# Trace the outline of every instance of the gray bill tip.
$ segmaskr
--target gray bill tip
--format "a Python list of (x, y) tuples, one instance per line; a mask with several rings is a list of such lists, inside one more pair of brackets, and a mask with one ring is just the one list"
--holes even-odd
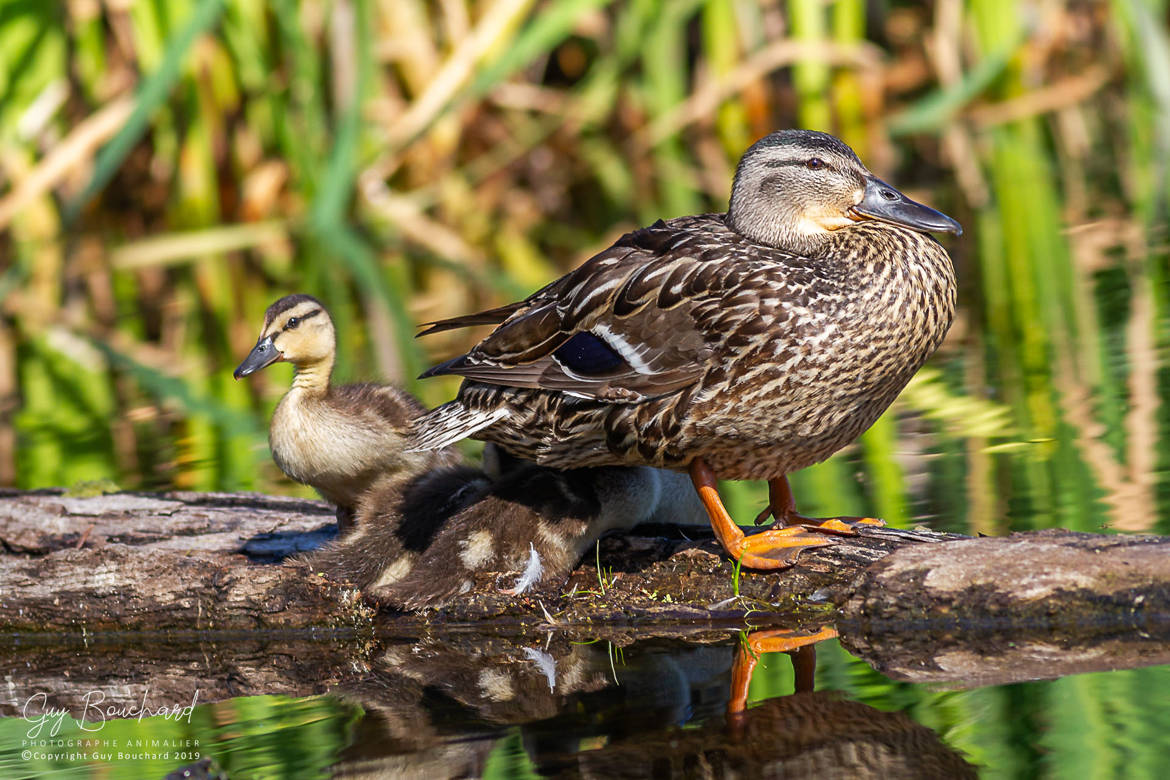
[(875, 177), (871, 177), (867, 180), (863, 199), (852, 209), (858, 216), (888, 222), (924, 232), (947, 232), (956, 235), (962, 235), (962, 227), (958, 221), (932, 208), (912, 200), (890, 185)]
[(274, 345), (272, 338), (268, 337), (260, 340), (233, 373), (233, 377), (237, 380), (253, 373), (280, 359), (281, 355)]

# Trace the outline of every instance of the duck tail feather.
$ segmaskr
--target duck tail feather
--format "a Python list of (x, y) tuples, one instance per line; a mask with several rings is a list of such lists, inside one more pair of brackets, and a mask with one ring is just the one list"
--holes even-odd
[(442, 405), (416, 420), (413, 426), (412, 444), (405, 452), (416, 452), (443, 449), (488, 427), (509, 414), (508, 409), (501, 407), (483, 410), (474, 410), (467, 408), (462, 402), (455, 400)]

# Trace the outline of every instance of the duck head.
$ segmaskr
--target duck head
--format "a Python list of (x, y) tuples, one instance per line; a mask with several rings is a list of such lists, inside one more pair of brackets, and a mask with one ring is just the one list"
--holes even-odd
[(251, 374), (277, 361), (289, 361), (299, 369), (314, 365), (332, 365), (335, 348), (335, 331), (330, 317), (320, 301), (308, 295), (296, 294), (283, 297), (268, 307), (262, 331), (256, 344), (248, 355), (234, 371), (233, 376), (237, 379)]
[(770, 134), (753, 144), (742, 157), (735, 176), (727, 219), (731, 229), (758, 243), (813, 257), (828, 243), (834, 232), (865, 220), (876, 220), (923, 232), (942, 231), (959, 235), (963, 231), (956, 220), (912, 200), (870, 172), (847, 145), (827, 133), (804, 130), (786, 130)]

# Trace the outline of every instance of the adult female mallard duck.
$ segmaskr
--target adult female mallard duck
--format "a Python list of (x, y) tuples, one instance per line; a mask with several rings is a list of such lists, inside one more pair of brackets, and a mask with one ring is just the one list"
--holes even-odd
[(336, 340), (333, 322), (321, 302), (306, 294), (287, 295), (268, 307), (260, 337), (250, 353), (233, 373), (237, 380), (280, 360), (293, 363), (297, 371), (291, 388), (276, 407), (270, 425), (269, 440), (273, 458), (281, 470), (295, 481), (315, 487), (323, 497), (337, 505), (339, 526), (347, 531), (359, 498), (384, 472), (417, 472), (455, 462), (453, 452), (443, 449), (433, 452), (407, 452), (410, 421), (427, 410), (412, 395), (390, 385), (363, 383), (334, 386), (330, 381), (335, 358)]
[[(434, 323), (425, 333), (478, 324), (499, 326), (466, 354), (438, 365), (422, 375), (454, 374), (466, 377), (457, 397), (418, 421), (415, 448), (438, 449), (468, 435), (496, 443), (516, 456), (559, 468), (637, 463), (689, 472), (721, 542), (734, 558), (756, 568), (783, 568), (802, 547), (828, 542), (796, 525), (745, 537), (724, 509), (716, 491), (716, 478), (770, 480), (770, 511), (781, 525), (809, 521), (796, 513), (785, 475), (827, 458), (866, 431), (941, 343), (953, 319), (956, 282), (950, 257), (927, 231), (962, 232), (957, 221), (910, 199), (869, 172), (847, 145), (825, 133), (791, 129), (766, 136), (746, 151), (736, 171), (728, 213), (675, 218), (626, 235), (575, 270), (521, 301), (485, 312)], [(827, 521), (825, 530), (842, 529), (840, 522)]]

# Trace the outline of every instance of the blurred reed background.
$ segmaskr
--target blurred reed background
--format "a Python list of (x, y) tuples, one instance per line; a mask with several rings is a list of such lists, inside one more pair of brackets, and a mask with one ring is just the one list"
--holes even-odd
[[(266, 418), (289, 381), (285, 366), (237, 384), (230, 371), (255, 340), (266, 304), (287, 292), (310, 292), (326, 301), (341, 337), (338, 379), (392, 379), (436, 404), (454, 395), (454, 381), (415, 382), (422, 366), (465, 349), (474, 335), (460, 332), (414, 341), (417, 323), (514, 300), (576, 265), (625, 231), (661, 218), (724, 208), (736, 160), (754, 138), (793, 125), (829, 130), (844, 138), (879, 175), (964, 222), (966, 235), (949, 243), (960, 275), (962, 311), (947, 343), (893, 409), (852, 449), (796, 477), (800, 507), (811, 514), (877, 513), (896, 525), (924, 518), (943, 528), (992, 533), (1033, 526), (1166, 530), (1166, 411), (1168, 162), (1170, 158), (1170, 47), (1165, 0), (1070, 3), (942, 0), (932, 5), (805, 0), (481, 0), (235, 0), (6, 0), (0, 13), (0, 484), (31, 487), (109, 480), (124, 488), (248, 489), (302, 493), (271, 465), (265, 445)], [(765, 501), (760, 485), (730, 487), (736, 516), (752, 518)]]

